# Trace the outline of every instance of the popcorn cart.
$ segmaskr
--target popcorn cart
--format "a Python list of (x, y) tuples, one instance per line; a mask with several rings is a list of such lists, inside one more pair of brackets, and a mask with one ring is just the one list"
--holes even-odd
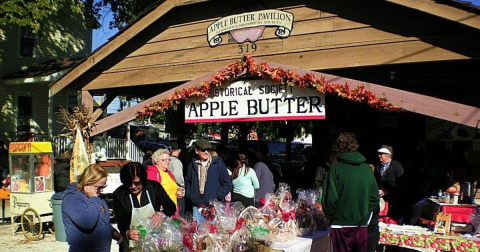
[(50, 199), (54, 193), (53, 186), (53, 175), (52, 162), (53, 154), (51, 142), (12, 142), (9, 146), (9, 154), (11, 182), (10, 187), (10, 209), (12, 221), (12, 232), (14, 233), (21, 228), (22, 232), (28, 240), (38, 240), (43, 238), (43, 230), (47, 229), (53, 233), (53, 222), (52, 207), (50, 203)]

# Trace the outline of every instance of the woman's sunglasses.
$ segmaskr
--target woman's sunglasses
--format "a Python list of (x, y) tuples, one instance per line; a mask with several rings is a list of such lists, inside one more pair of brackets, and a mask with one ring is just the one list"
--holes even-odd
[(142, 185), (141, 181), (134, 181), (136, 182), (132, 182), (132, 183), (127, 185), (128, 187), (132, 187), (130, 186), (135, 185), (137, 187)]

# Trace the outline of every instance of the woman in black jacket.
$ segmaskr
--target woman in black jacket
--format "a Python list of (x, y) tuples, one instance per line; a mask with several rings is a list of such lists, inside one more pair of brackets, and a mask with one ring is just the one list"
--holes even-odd
[(175, 213), (176, 207), (174, 203), (169, 197), (161, 185), (154, 181), (147, 180), (147, 174), (142, 164), (135, 162), (124, 164), (120, 171), (120, 179), (123, 185), (116, 189), (113, 194), (114, 209), (115, 217), (117, 221), (118, 227), (124, 239), (122, 245), (120, 245), (120, 251), (130, 251), (131, 241), (140, 241), (139, 230), (131, 228), (138, 226), (140, 219), (150, 218), (153, 225), (160, 225), (164, 214), (170, 216)]

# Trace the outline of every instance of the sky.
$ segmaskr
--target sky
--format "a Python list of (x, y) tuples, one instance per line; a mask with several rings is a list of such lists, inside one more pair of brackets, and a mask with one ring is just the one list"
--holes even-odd
[(93, 32), (92, 50), (95, 50), (103, 44), (107, 42), (109, 38), (116, 34), (118, 31), (118, 29), (109, 29), (109, 22), (112, 21), (113, 17), (112, 13), (105, 9), (104, 8), (103, 15), (103, 19), (98, 21), (103, 25), (98, 29), (95, 29)]
[[(92, 51), (94, 51), (99, 47), (107, 42), (109, 38), (110, 38), (118, 32), (118, 29), (109, 29), (109, 22), (112, 20), (113, 16), (111, 12), (103, 12), (104, 16), (101, 21), (100, 19), (99, 22), (103, 25), (98, 29), (93, 30), (92, 43)], [(116, 99), (112, 101), (112, 102), (107, 108), (107, 113), (110, 114), (116, 113), (118, 110), (120, 103), (118, 99)], [(95, 101), (99, 101), (100, 97), (95, 97)]]

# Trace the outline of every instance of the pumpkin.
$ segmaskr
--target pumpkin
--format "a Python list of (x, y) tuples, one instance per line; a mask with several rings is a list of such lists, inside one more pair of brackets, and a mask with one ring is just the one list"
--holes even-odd
[(449, 187), (446, 191), (448, 193), (452, 194), (457, 192), (457, 188), (453, 186)]

